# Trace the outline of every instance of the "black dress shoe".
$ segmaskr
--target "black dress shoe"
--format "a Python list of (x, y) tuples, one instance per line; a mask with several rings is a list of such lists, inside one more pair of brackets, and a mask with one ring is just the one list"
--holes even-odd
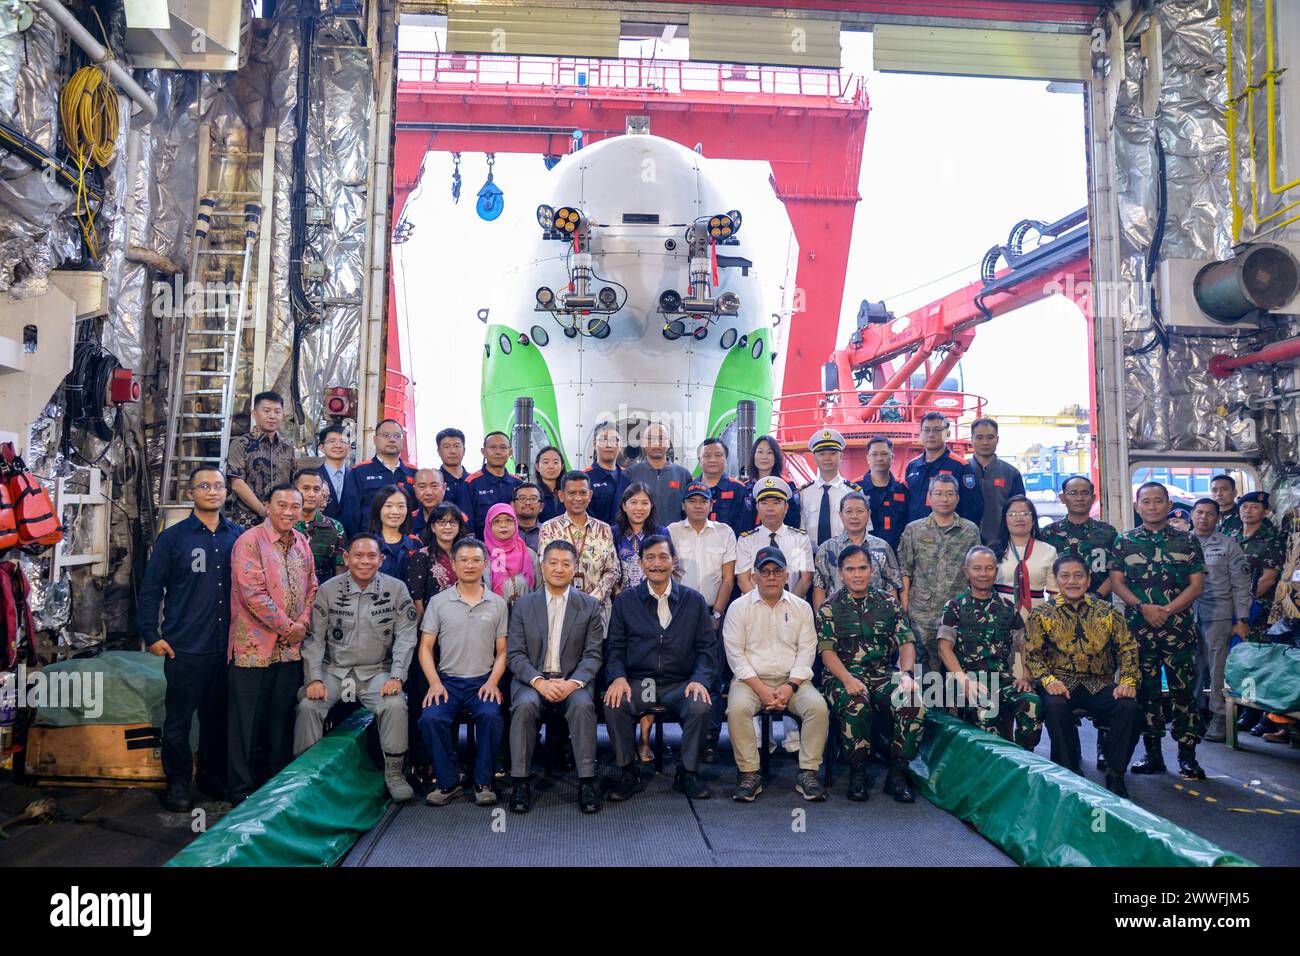
[(711, 798), (711, 792), (707, 785), (699, 779), (699, 774), (685, 771), (679, 768), (673, 782), (673, 789), (683, 793), (689, 798), (702, 800)]
[(530, 781), (526, 780), (516, 780), (509, 806), (510, 811), (514, 813), (526, 813), (531, 809), (532, 795)]
[(1180, 774), (1184, 779), (1193, 780), (1202, 780), (1206, 778), (1206, 774), (1199, 764), (1196, 758), (1196, 744), (1178, 744), (1178, 759)]
[(193, 806), (190, 786), (188, 781), (168, 781), (163, 800), (163, 804), (166, 810), (173, 812), (189, 812)]
[(1260, 712), (1253, 708), (1243, 708), (1236, 724), (1238, 731), (1245, 732), (1250, 731), (1260, 719)]
[(1143, 760), (1135, 764), (1130, 768), (1130, 772), (1137, 774), (1152, 774), (1163, 773), (1167, 771), (1161, 750), (1159, 738), (1145, 737), (1143, 739), (1146, 756)]
[(579, 808), (582, 813), (597, 813), (600, 809), (601, 803), (598, 789), (593, 777), (579, 780)]
[(1123, 773), (1111, 772), (1107, 772), (1105, 779), (1105, 786), (1107, 790), (1120, 797), (1127, 798), (1128, 794)]
[(626, 800), (645, 789), (645, 785), (642, 781), (640, 774), (633, 763), (622, 768), (619, 779), (607, 790), (607, 798), (616, 802)]

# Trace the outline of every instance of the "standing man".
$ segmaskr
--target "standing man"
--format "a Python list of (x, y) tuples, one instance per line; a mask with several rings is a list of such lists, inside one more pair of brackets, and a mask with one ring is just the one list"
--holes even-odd
[(463, 465), (465, 449), (465, 435), (461, 430), (454, 428), (445, 428), (438, 432), (435, 438), (435, 442), (441, 462), (440, 468), (446, 487), (445, 495), (446, 499), (456, 504), (467, 517), (472, 513), (472, 499), (467, 486), (469, 476)]
[(1238, 504), (1241, 529), (1224, 532), (1236, 540), (1250, 563), (1252, 578), (1253, 601), (1249, 621), (1250, 629), (1249, 640), (1268, 643), (1269, 613), (1285, 558), (1282, 535), (1265, 516), (1269, 506), (1269, 494), (1262, 491), (1253, 491), (1242, 495)]
[(389, 485), (395, 485), (405, 493), (412, 510), (416, 506), (413, 486), (416, 470), (402, 460), (401, 453), (404, 441), (404, 428), (394, 419), (385, 419), (377, 425), (375, 433), (375, 455), (370, 461), (356, 466), (348, 474), (348, 485), (345, 492), (346, 508), (342, 521), (348, 533), (356, 533), (366, 528), (373, 500), (380, 490)]
[(303, 498), (302, 518), (295, 524), (294, 529), (307, 537), (313, 557), (314, 568), (318, 583), (323, 584), (338, 573), (344, 567), (346, 537), (341, 523), (323, 514), (320, 509), (322, 500), (328, 495), (319, 469), (302, 469), (295, 473), (293, 484)]
[[(430, 600), (421, 625), (419, 661), (429, 685), (419, 723), (435, 772), (435, 787), (426, 796), (427, 805), (443, 806), (462, 793), (457, 760), (456, 719), (463, 713), (473, 720), (475, 731), (475, 757), (472, 779), (475, 804), (486, 806), (499, 801), (492, 786), (496, 756), (504, 729), (500, 683), (505, 671), (508, 608), (506, 601), (482, 583), (488, 560), (485, 544), (474, 538), (462, 538), (453, 545), (452, 555), (457, 585), (444, 589)], [(435, 665), (435, 644), (441, 653)]]
[(1200, 545), (1192, 535), (1169, 527), (1170, 498), (1164, 485), (1149, 481), (1138, 488), (1136, 507), (1143, 525), (1118, 536), (1111, 555), (1110, 570), (1113, 592), (1128, 606), (1128, 625), (1137, 643), (1141, 678), (1137, 697), (1144, 714), (1143, 740), (1146, 758), (1131, 768), (1133, 773), (1163, 773), (1166, 769), (1159, 742), (1164, 733), (1161, 672), (1163, 667), (1173, 708), (1173, 736), (1177, 742), (1180, 773), (1186, 779), (1205, 779), (1194, 752), (1201, 735), (1200, 717), (1196, 704), (1196, 653), (1199, 637), (1190, 609), (1204, 589), (1205, 565)]
[(720, 438), (707, 438), (700, 446), (697, 452), (701, 468), (701, 482), (711, 494), (712, 509), (709, 519), (726, 524), (737, 536), (753, 526), (748, 523), (745, 505), (746, 487), (726, 474), (727, 448)]
[(980, 543), (978, 525), (956, 513), (960, 495), (958, 478), (950, 474), (938, 474), (929, 480), (928, 498), (933, 509), (931, 513), (909, 524), (904, 531), (898, 555), (903, 584), (901, 602), (919, 639), (922, 662), (937, 669), (938, 661), (937, 634), (944, 605), (965, 588), (964, 566), (969, 550)]
[(1001, 518), (1005, 502), (1013, 496), (1026, 494), (1022, 474), (1012, 465), (998, 458), (996, 452), (999, 440), (999, 425), (993, 418), (979, 418), (972, 425), (971, 435), (973, 458), (970, 464), (980, 488), (983, 506), (983, 515), (980, 521), (981, 539), (986, 546), (1001, 534)]
[(1222, 473), (1212, 477), (1210, 483), (1210, 497), (1215, 501), (1219, 511), (1219, 530), (1225, 533), (1230, 533), (1240, 528), (1240, 519), (1237, 502), (1237, 488), (1235, 479), (1227, 473)]
[(283, 399), (275, 392), (265, 391), (254, 396), (250, 432), (231, 441), (227, 457), (225, 474), (235, 500), (231, 515), (233, 521), (246, 529), (254, 527), (265, 518), (271, 489), (289, 483), (295, 470), (295, 451), (292, 445), (280, 438), (278, 432), (283, 420)]
[(585, 472), (575, 470), (567, 473), (561, 478), (561, 498), (566, 512), (543, 523), (538, 537), (542, 550), (553, 541), (560, 540), (569, 542), (577, 551), (578, 561), (573, 586), (595, 598), (603, 609), (607, 609), (621, 571), (621, 567), (610, 526), (590, 516), (587, 511), (591, 498), (591, 480)]
[(810, 539), (814, 550), (844, 530), (839, 511), (839, 503), (848, 493), (860, 491), (857, 485), (845, 480), (839, 473), (845, 446), (844, 436), (832, 429), (823, 429), (811, 436), (808, 445), (818, 466), (818, 477), (799, 488), (802, 504), (802, 524)]
[(628, 483), (643, 482), (651, 489), (656, 514), (662, 526), (666, 526), (681, 519), (684, 489), (692, 479), (691, 473), (682, 465), (669, 462), (668, 455), (671, 449), (671, 440), (668, 427), (660, 423), (652, 423), (643, 432), (643, 446), (646, 459), (630, 466), (625, 472)]
[(919, 433), (924, 453), (914, 459), (906, 466), (905, 479), (908, 490), (908, 522), (920, 520), (930, 512), (932, 503), (927, 503), (930, 479), (938, 475), (947, 475), (953, 478), (959, 490), (959, 502), (956, 513), (980, 527), (984, 506), (977, 479), (970, 465), (951, 453), (947, 445), (949, 421), (941, 412), (929, 412), (922, 419)]
[(1059, 555), (1069, 551), (1080, 554), (1090, 571), (1089, 592), (1101, 597), (1109, 596), (1111, 589), (1108, 567), (1110, 552), (1118, 533), (1112, 525), (1089, 516), (1096, 499), (1095, 489), (1091, 479), (1083, 475), (1073, 475), (1062, 482), (1059, 499), (1067, 509), (1066, 516), (1048, 525), (1041, 533), (1042, 540), (1054, 547)]
[[(187, 485), (194, 507), (190, 517), (164, 530), (155, 541), (142, 582), (138, 602), (138, 624), (144, 648), (162, 658), (166, 684), (164, 721), (162, 731), (162, 764), (168, 781), (163, 803), (168, 811), (183, 812), (192, 809), (191, 782), (194, 766), (189, 736), (196, 712), (199, 719), (197, 782), (201, 790), (219, 798), (225, 794), (226, 766), (226, 667), (223, 653), (229, 636), (232, 551), (242, 529), (221, 514), (227, 488), (220, 470), (202, 466), (190, 474)], [(159, 630), (159, 611), (164, 602), (168, 611)]]
[(907, 485), (893, 477), (892, 468), (894, 458), (892, 441), (881, 435), (869, 440), (867, 448), (868, 471), (860, 483), (862, 491), (866, 494), (870, 504), (872, 533), (889, 543), (890, 547), (896, 552), (901, 541), (902, 533), (909, 519), (909, 490)]
[(723, 631), (727, 659), (734, 676), (729, 691), (727, 710), (728, 728), (740, 777), (732, 799), (751, 803), (763, 788), (757, 742), (755, 738), (754, 717), (762, 710), (786, 711), (802, 719), (796, 791), (809, 801), (825, 801), (827, 792), (818, 779), (828, 728), (828, 705), (814, 688), (812, 667), (818, 646), (810, 606), (787, 591), (786, 559), (778, 547), (764, 547), (755, 558), (758, 585), (736, 601), (728, 611)]
[(867, 499), (862, 492), (853, 492), (840, 499), (839, 509), (843, 532), (825, 542), (817, 549), (814, 558), (813, 607), (817, 608), (842, 585), (838, 565), (839, 552), (852, 544), (862, 547), (869, 552), (873, 567), (872, 586), (896, 599), (902, 587), (901, 574), (894, 551), (887, 542), (867, 531), (870, 515)]
[[(949, 674), (958, 675), (963, 691), (957, 715), (981, 729), (1007, 737), (1026, 750), (1034, 750), (1041, 735), (1041, 705), (1027, 676), (1013, 677), (1013, 661), (1023, 658), (1025, 642), (1024, 620), (1016, 607), (993, 592), (999, 565), (993, 550), (978, 545), (968, 552), (964, 570), (970, 587), (945, 604), (937, 636), (940, 659)], [(1003, 729), (1007, 722), (1015, 728), (1010, 738)]]
[(641, 539), (639, 555), (645, 579), (635, 587), (625, 589), (614, 599), (606, 651), (607, 690), (604, 698), (606, 721), (620, 775), (608, 795), (610, 800), (623, 801), (644, 789), (636, 763), (635, 726), (650, 707), (661, 706), (682, 726), (681, 746), (673, 787), (693, 799), (708, 799), (712, 794), (697, 774), (708, 734), (711, 700), (708, 690), (717, 668), (717, 641), (709, 607), (700, 593), (672, 582), (673, 556), (670, 538), (652, 534)]
[(1200, 640), (1197, 648), (1195, 678), (1196, 704), (1199, 710), (1201, 703), (1201, 690), (1208, 675), (1209, 682), (1208, 708), (1212, 716), (1203, 738), (1210, 742), (1226, 741), (1225, 701), (1223, 696), (1224, 670), (1232, 635), (1248, 640), (1250, 633), (1249, 620), (1253, 596), (1249, 561), (1234, 538), (1216, 530), (1219, 518), (1219, 506), (1212, 498), (1202, 498), (1195, 503), (1192, 513), (1193, 532), (1204, 556), (1205, 570), (1204, 590), (1193, 605)]
[(410, 533), (419, 538), (427, 546), (434, 536), (429, 520), (434, 509), (445, 500), (446, 484), (440, 471), (436, 469), (422, 468), (415, 472), (413, 487), (416, 507), (412, 510)]
[[(892, 732), (889, 759), (890, 768), (883, 790), (899, 802), (915, 802), (907, 767), (919, 748), (926, 712), (915, 689), (916, 638), (899, 603), (872, 586), (872, 563), (867, 552), (859, 545), (848, 545), (838, 555), (839, 572), (844, 583), (818, 611), (819, 649), (824, 667), (821, 690), (839, 723), (850, 765), (849, 800), (866, 801), (870, 795), (866, 767), (871, 746), (873, 717), (882, 720)], [(898, 670), (894, 671), (891, 662), (897, 654)]]
[[(303, 672), (300, 651), (310, 623), (312, 603), (318, 587), (310, 545), (305, 535), (293, 529), (302, 514), (302, 497), (295, 487), (286, 484), (270, 490), (266, 520), (239, 536), (233, 551), (231, 616), (229, 644), (228, 784), (231, 804), (237, 804), (288, 764), (292, 757), (294, 714)], [(260, 749), (265, 753), (265, 767), (256, 759)]]
[(317, 469), (322, 479), (328, 496), (321, 510), (325, 516), (340, 522), (346, 512), (343, 499), (346, 489), (346, 478), (349, 467), (347, 463), (351, 448), (343, 426), (337, 423), (332, 423), (322, 428), (318, 436), (318, 449), (325, 460)]
[(595, 454), (592, 466), (586, 470), (591, 478), (592, 490), (592, 501), (589, 511), (592, 516), (612, 526), (616, 517), (623, 492), (629, 483), (625, 471), (617, 464), (622, 444), (621, 435), (617, 427), (609, 422), (597, 426), (594, 438)]
[(600, 606), (594, 599), (570, 586), (577, 569), (577, 552), (567, 541), (554, 541), (547, 546), (540, 566), (546, 588), (520, 596), (511, 611), (507, 645), (507, 662), (514, 679), (511, 695), (510, 750), (514, 790), (510, 805), (511, 812), (526, 813), (531, 807), (530, 770), (539, 722), (545, 714), (562, 713), (572, 740), (579, 779), (579, 807), (582, 813), (598, 813), (601, 804), (596, 784), (597, 744), (594, 682), (601, 666), (605, 630)]
[(813, 556), (808, 534), (802, 529), (792, 528), (784, 522), (791, 493), (789, 485), (781, 478), (770, 476), (756, 481), (752, 494), (761, 524), (738, 537), (736, 571), (738, 584), (742, 592), (748, 592), (756, 586), (754, 563), (758, 553), (764, 547), (779, 547), (786, 559), (789, 587), (798, 598), (809, 594), (813, 576)]
[(312, 605), (310, 630), (301, 650), (305, 685), (298, 703), (294, 737), (294, 754), (300, 754), (320, 740), (329, 710), (342, 699), (359, 700), (375, 717), (384, 757), (384, 782), (392, 799), (400, 804), (414, 795), (402, 772), (408, 745), (408, 718), (403, 688), (416, 647), (418, 615), (403, 581), (378, 572), (383, 557), (379, 537), (365, 532), (351, 538), (346, 553), (347, 573), (334, 577), (320, 587)]
[(470, 476), (466, 483), (473, 507), (470, 514), (473, 533), (480, 538), (485, 538), (485, 526), (487, 513), (494, 505), (511, 502), (514, 490), (522, 481), (506, 472), (506, 466), (511, 454), (510, 438), (502, 431), (492, 431), (485, 436), (482, 451), (484, 462), (483, 470)]
[(540, 540), (541, 525), (538, 520), (543, 507), (541, 487), (531, 482), (523, 482), (514, 489), (512, 502), (517, 518), (518, 531), (527, 546), (539, 555), (542, 551)]
[(1091, 720), (1109, 727), (1105, 787), (1120, 797), (1127, 797), (1124, 775), (1136, 744), (1140, 718), (1136, 696), (1139, 681), (1138, 648), (1120, 612), (1110, 603), (1089, 592), (1090, 568), (1077, 550), (1059, 554), (1052, 568), (1059, 594), (1032, 609), (1027, 624), (1025, 664), (1029, 677), (1039, 689), (1052, 761), (1078, 774), (1081, 758), (1079, 737), (1073, 709), (1083, 708)]

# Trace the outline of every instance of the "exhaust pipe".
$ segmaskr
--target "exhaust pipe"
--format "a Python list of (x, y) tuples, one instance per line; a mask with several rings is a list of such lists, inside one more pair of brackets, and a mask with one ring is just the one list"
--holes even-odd
[(751, 400), (741, 400), (737, 405), (737, 453), (739, 460), (739, 470), (742, 481), (747, 481), (752, 478), (750, 474), (749, 452), (756, 438), (756, 403)]
[(529, 455), (534, 419), (534, 400), (530, 397), (520, 397), (515, 400), (514, 411), (514, 425), (512, 435), (512, 451), (515, 463), (515, 474), (531, 478), (531, 464)]

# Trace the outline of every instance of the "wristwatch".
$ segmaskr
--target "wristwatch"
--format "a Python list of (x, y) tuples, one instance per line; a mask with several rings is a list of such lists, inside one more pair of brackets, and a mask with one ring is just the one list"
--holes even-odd
[(799, 686), (790, 681), (786, 681), (784, 685), (790, 687), (792, 694), (797, 694)]
[(721, 612), (715, 609), (711, 612), (712, 614), (712, 619), (716, 621), (721, 620), (723, 616)]

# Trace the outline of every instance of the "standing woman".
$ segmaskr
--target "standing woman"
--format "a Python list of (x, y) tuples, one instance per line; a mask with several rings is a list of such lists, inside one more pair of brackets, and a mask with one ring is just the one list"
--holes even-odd
[[(634, 482), (626, 487), (621, 497), (613, 528), (616, 548), (621, 568), (619, 580), (614, 589), (614, 595), (640, 584), (644, 577), (639, 558), (640, 541), (648, 535), (655, 534), (669, 537), (666, 529), (658, 526), (654, 505), (649, 486), (642, 482)], [(640, 739), (638, 754), (641, 763), (648, 763), (655, 759), (650, 740), (654, 717), (648, 713), (640, 719)]]
[(1033, 503), (1024, 495), (1016, 495), (1007, 500), (1004, 506), (998, 536), (991, 546), (999, 563), (995, 591), (1012, 603), (1026, 620), (1032, 608), (1057, 595), (1052, 567), (1058, 553), (1054, 547), (1041, 539), (1037, 513)]
[(792, 490), (784, 523), (793, 528), (801, 528), (801, 501), (798, 492), (793, 490), (799, 486), (786, 475), (784, 455), (775, 439), (769, 435), (762, 435), (755, 440), (750, 452), (749, 467), (750, 476), (746, 483), (745, 514), (745, 526), (757, 526), (758, 520), (754, 498), (754, 485), (759, 479), (771, 476), (779, 477), (787, 483)]
[(546, 446), (538, 452), (535, 460), (534, 481), (542, 489), (543, 507), (537, 522), (542, 523), (563, 513), (565, 509), (559, 498), (559, 479), (567, 470), (562, 452), (556, 446)]
[(380, 537), (383, 561), (379, 569), (381, 573), (405, 580), (410, 555), (422, 547), (421, 540), (410, 533), (410, 501), (405, 492), (395, 485), (387, 485), (380, 489), (373, 500), (370, 509), (368, 530)]
[(538, 589), (542, 582), (538, 555), (528, 547), (518, 532), (518, 521), (512, 505), (499, 503), (490, 508), (486, 517), (488, 560), (484, 583), (505, 600), (511, 608), (517, 597)]

